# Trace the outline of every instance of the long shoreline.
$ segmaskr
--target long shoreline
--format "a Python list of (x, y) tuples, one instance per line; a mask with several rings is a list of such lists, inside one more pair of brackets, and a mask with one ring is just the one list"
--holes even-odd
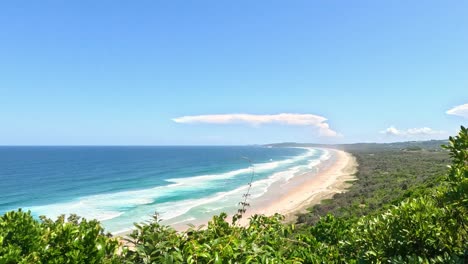
[[(250, 217), (255, 214), (263, 214), (269, 216), (278, 213), (285, 216), (285, 221), (289, 222), (293, 221), (297, 218), (297, 214), (305, 212), (307, 208), (309, 208), (316, 204), (319, 204), (322, 200), (331, 198), (334, 194), (344, 192), (351, 184), (348, 182), (356, 180), (354, 175), (357, 170), (357, 163), (355, 158), (349, 153), (335, 149), (325, 149), (332, 153), (333, 161), (329, 164), (319, 165), (316, 172), (312, 171), (303, 174), (293, 178), (289, 184), (274, 187), (270, 192), (269, 201), (263, 204), (250, 208), (244, 218)], [(245, 219), (243, 223), (247, 223), (247, 219)]]
[[(247, 225), (249, 217), (256, 214), (263, 214), (269, 216), (279, 213), (285, 216), (285, 221), (290, 222), (294, 221), (299, 213), (305, 212), (307, 208), (320, 203), (322, 200), (330, 198), (336, 193), (344, 192), (351, 184), (348, 182), (355, 180), (354, 174), (356, 173), (357, 163), (354, 157), (350, 154), (341, 150), (327, 148), (323, 150), (330, 152), (331, 157), (312, 169), (308, 172), (293, 177), (286, 183), (278, 183), (271, 186), (266, 194), (259, 199), (248, 201), (252, 204), (247, 210), (240, 222), (241, 225)], [(178, 231), (184, 231), (190, 227), (186, 224), (180, 225), (170, 225)], [(206, 223), (207, 222), (194, 221), (195, 227)], [(131, 232), (124, 232), (114, 235), (121, 236), (125, 236)], [(226, 220), (230, 221), (230, 217)]]

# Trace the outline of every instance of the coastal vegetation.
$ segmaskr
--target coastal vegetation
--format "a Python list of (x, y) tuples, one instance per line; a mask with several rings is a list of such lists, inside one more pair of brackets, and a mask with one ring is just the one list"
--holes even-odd
[(301, 214), (298, 218), (299, 223), (315, 224), (320, 218), (330, 213), (337, 217), (354, 218), (373, 213), (379, 213), (400, 202), (405, 198), (414, 196), (424, 193), (430, 192), (432, 188), (440, 182), (440, 178), (445, 172), (450, 160), (448, 151), (440, 148), (442, 141), (430, 141), (422, 143), (409, 142), (394, 144), (355, 144), (338, 146), (350, 153), (356, 158), (359, 168), (356, 174), (357, 180), (346, 192), (335, 194), (332, 199), (325, 200), (309, 209), (309, 213)]
[(119, 246), (118, 240), (105, 234), (103, 228), (99, 222), (95, 220), (88, 221), (75, 215), (70, 215), (66, 220), (63, 215), (54, 221), (43, 216), (39, 221), (33, 218), (30, 212), (25, 212), (20, 209), (17, 211), (12, 211), (5, 214), (0, 218), (0, 264), (27, 263), (51, 263), (55, 264), (70, 263), (119, 263), (119, 256), (116, 254)]
[(400, 148), (377, 151), (374, 146), (353, 151), (353, 146), (342, 146), (355, 155), (359, 164), (357, 180), (346, 194), (335, 195), (334, 199), (313, 208), (309, 213), (300, 217), (300, 224), (283, 224), (283, 216), (277, 214), (270, 217), (254, 215), (246, 226), (239, 225), (236, 218), (229, 222), (225, 213), (213, 217), (205, 228), (193, 226), (184, 232), (176, 232), (173, 228), (161, 224), (156, 214), (150, 222), (137, 224), (125, 243), (107, 235), (97, 221), (89, 221), (73, 216), (66, 221), (62, 216), (56, 222), (46, 218), (34, 219), (29, 212), (17, 211), (7, 213), (0, 218), (0, 263), (314, 263), (465, 263), (468, 257), (468, 130), (462, 126), (457, 136), (451, 137), (443, 150), (426, 148)]

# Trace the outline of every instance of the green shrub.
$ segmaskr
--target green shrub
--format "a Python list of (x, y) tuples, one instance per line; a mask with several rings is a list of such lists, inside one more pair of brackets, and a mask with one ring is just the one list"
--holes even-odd
[(19, 263), (36, 262), (39, 258), (38, 254), (45, 245), (41, 239), (43, 231), (39, 222), (33, 219), (30, 212), (25, 213), (20, 209), (17, 211), (6, 212), (0, 219), (0, 263)]
[(80, 219), (74, 215), (70, 216), (67, 222), (62, 214), (56, 221), (42, 217), (40, 221), (33, 218), (30, 212), (24, 212), (21, 210), (5, 213), (0, 219), (0, 263), (94, 263), (118, 263), (119, 256), (115, 254), (118, 247), (118, 241), (110, 238), (103, 233), (103, 229), (97, 220), (88, 221), (85, 219)]

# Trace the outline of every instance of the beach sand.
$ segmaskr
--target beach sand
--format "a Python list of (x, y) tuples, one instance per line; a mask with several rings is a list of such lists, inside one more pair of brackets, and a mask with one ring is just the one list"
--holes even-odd
[[(249, 221), (249, 217), (256, 214), (263, 214), (269, 216), (279, 213), (285, 216), (285, 222), (292, 222), (296, 220), (297, 214), (305, 212), (307, 208), (320, 203), (322, 200), (331, 198), (334, 194), (344, 192), (351, 184), (355, 179), (354, 175), (357, 170), (357, 163), (354, 157), (350, 154), (341, 150), (331, 149), (326, 149), (332, 156), (308, 172), (293, 177), (286, 183), (276, 183), (270, 186), (267, 192), (259, 198), (248, 201), (250, 205), (238, 224), (246, 226)], [(186, 224), (172, 225), (177, 231), (185, 231), (190, 227)], [(192, 223), (196, 226), (206, 225), (206, 220)], [(126, 232), (115, 235), (120, 236), (128, 235), (131, 232)], [(231, 221), (232, 215), (228, 215), (227, 221)]]
[(355, 158), (350, 154), (341, 150), (327, 149), (332, 155), (332, 157), (317, 167), (317, 171), (308, 172), (294, 177), (288, 183), (274, 186), (272, 186), (268, 192), (259, 203), (251, 202), (252, 206), (247, 211), (241, 224), (245, 224), (248, 222), (247, 218), (252, 215), (257, 214), (263, 214), (269, 216), (279, 213), (285, 216), (285, 221), (290, 222), (295, 221), (298, 213), (303, 213), (307, 211), (306, 209), (316, 204), (319, 204), (322, 200), (331, 198), (334, 194), (344, 192), (350, 186), (352, 181), (356, 180), (354, 175), (357, 170), (357, 163)]

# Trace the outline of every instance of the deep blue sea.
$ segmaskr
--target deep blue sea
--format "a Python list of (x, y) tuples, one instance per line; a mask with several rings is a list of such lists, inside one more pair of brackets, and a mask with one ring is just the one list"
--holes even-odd
[(54, 218), (59, 215), (74, 213), (87, 218), (96, 218), (102, 222), (107, 231), (118, 232), (129, 230), (135, 222), (147, 221), (156, 211), (167, 224), (186, 223), (224, 211), (234, 213), (249, 181), (252, 171), (247, 160), (242, 157), (247, 157), (252, 161), (255, 173), (251, 199), (262, 196), (274, 182), (286, 181), (296, 174), (310, 169), (318, 164), (327, 154), (327, 150), (296, 148), (271, 148), (259, 146), (201, 146), (119, 147), (82, 146), (64, 147), (0, 147), (0, 214), (19, 208), (32, 211), (35, 216), (44, 215)]

